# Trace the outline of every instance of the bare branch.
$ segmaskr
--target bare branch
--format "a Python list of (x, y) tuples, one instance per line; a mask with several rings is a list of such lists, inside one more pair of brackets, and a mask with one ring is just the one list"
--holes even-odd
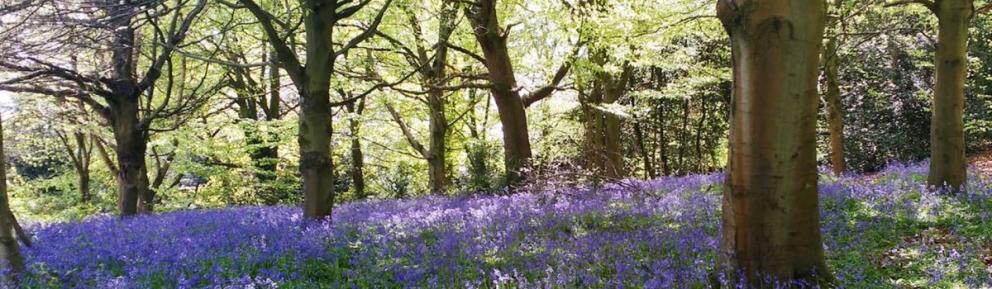
[(287, 73), (294, 83), (300, 84), (305, 82), (303, 68), (296, 53), (291, 49), (285, 40), (281, 37), (273, 25), (274, 17), (261, 8), (257, 3), (252, 0), (239, 0), (259, 21), (266, 34), (268, 41), (272, 44), (278, 58), (278, 62), (283, 69), (287, 71)]
[(889, 2), (883, 5), (885, 7), (889, 7), (905, 5), (912, 4), (917, 4), (922, 5), (930, 10), (935, 13), (937, 8), (935, 2), (928, 0), (896, 0), (898, 1)]
[(411, 146), (424, 158), (428, 158), (430, 154), (424, 146), (419, 142), (410, 129), (402, 119), (402, 118), (395, 108), (389, 102), (385, 102), (386, 108), (393, 120), (397, 123), (401, 130), (403, 134)]
[(364, 31), (350, 40), (343, 46), (335, 52), (333, 52), (332, 59), (336, 56), (346, 54), (348, 51), (372, 36), (373, 36), (378, 29), (379, 24), (381, 23), (385, 13), (391, 4), (393, 0), (387, 0), (386, 2), (378, 12), (371, 25)]
[(484, 65), (487, 65), (485, 58), (467, 49), (454, 45), (449, 42), (445, 42), (445, 45), (449, 48), (462, 53), (478, 61)]
[[(170, 33), (169, 38), (162, 43), (163, 49), (154, 61), (148, 68), (143, 79), (136, 86), (137, 91), (144, 91), (153, 85), (156, 80), (161, 76), (161, 71), (162, 67), (171, 56), (176, 46), (184, 40), (190, 27), (195, 19), (203, 10), (206, 4), (206, 0), (198, 0), (195, 7), (186, 16), (178, 26), (178, 30)], [(177, 9), (176, 16), (180, 13)], [(172, 24), (177, 25), (174, 21)]]

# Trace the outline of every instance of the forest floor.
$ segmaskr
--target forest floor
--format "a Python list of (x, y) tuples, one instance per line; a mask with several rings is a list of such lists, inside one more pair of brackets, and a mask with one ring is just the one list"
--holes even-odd
[(992, 146), (982, 151), (969, 156), (969, 162), (974, 168), (975, 172), (988, 176), (992, 176)]
[[(344, 203), (336, 207), (332, 222), (303, 223), (298, 207), (247, 207), (173, 212), (121, 220), (111, 216), (90, 218), (80, 222), (30, 225), (34, 246), (23, 251), (30, 269), (21, 280), (23, 288), (259, 288), (712, 288), (720, 237), (720, 204), (723, 174), (714, 173), (599, 187), (583, 187), (501, 196), (429, 197)], [(821, 226), (827, 262), (840, 288), (992, 288), (992, 175), (972, 174), (967, 192), (953, 196), (925, 190), (927, 163), (894, 164), (869, 179), (862, 176), (823, 177), (820, 184)], [(976, 164), (988, 164), (989, 155), (973, 158)]]

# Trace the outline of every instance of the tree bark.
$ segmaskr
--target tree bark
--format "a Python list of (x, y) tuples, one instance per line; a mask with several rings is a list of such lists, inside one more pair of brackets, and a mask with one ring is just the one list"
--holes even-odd
[(448, 180), (447, 175), (447, 165), (446, 150), (447, 152), (446, 138), (448, 127), (447, 119), (444, 113), (444, 105), (443, 92), (439, 90), (433, 90), (428, 94), (430, 138), (428, 146), (429, 155), (427, 157), (429, 172), (429, 182), (431, 193), (442, 194), (446, 192)]
[(707, 100), (705, 96), (700, 97), (700, 118), (697, 124), (696, 130), (695, 143), (695, 148), (697, 160), (696, 161), (696, 171), (699, 172), (704, 171), (704, 155), (702, 149), (702, 141), (704, 133), (704, 128), (706, 121), (708, 112), (707, 111)]
[(18, 227), (17, 223), (11, 210), (9, 204), (9, 200), (7, 192), (6, 175), (6, 158), (3, 147), (3, 135), (2, 122), (0, 122), (0, 261), (0, 269), (9, 269), (13, 276), (24, 271), (24, 264), (19, 245), (15, 231)]
[(682, 111), (681, 128), (679, 132), (679, 137), (678, 141), (679, 145), (678, 154), (677, 153), (678, 158), (679, 174), (683, 174), (688, 173), (686, 162), (686, 156), (687, 146), (689, 145), (688, 136), (689, 133), (688, 130), (690, 111), (690, 103), (689, 98), (683, 99)]
[(643, 130), (640, 123), (635, 121), (633, 126), (636, 140), (636, 144), (641, 155), (642, 160), (644, 164), (645, 177), (649, 179), (653, 179), (657, 178), (655, 170), (653, 166), (652, 159), (646, 147), (646, 142)]
[(846, 169), (844, 154), (844, 127), (842, 114), (843, 110), (839, 86), (837, 44), (838, 40), (835, 36), (828, 40), (823, 52), (824, 66), (824, 73), (826, 81), (826, 88), (825, 99), (827, 110), (827, 117), (829, 129), (829, 142), (831, 165), (832, 172), (836, 175), (841, 175)]
[(118, 188), (118, 209), (122, 217), (136, 215), (139, 211), (139, 199), (145, 198), (148, 187), (145, 159), (147, 151), (147, 140), (145, 131), (140, 128), (138, 117), (138, 102), (136, 98), (121, 98), (117, 104), (111, 104), (112, 123), (116, 146), (115, 151), (118, 162), (118, 172), (117, 176)]
[[(147, 150), (147, 132), (142, 126), (139, 114), (139, 99), (141, 92), (136, 87), (134, 58), (135, 46), (135, 29), (130, 27), (131, 18), (121, 16), (113, 20), (117, 27), (123, 27), (114, 31), (111, 56), (112, 70), (111, 76), (114, 83), (110, 88), (114, 96), (113, 101), (109, 101), (110, 120), (116, 143), (115, 151), (118, 162), (118, 209), (121, 217), (131, 216), (145, 210), (139, 209), (139, 199), (147, 198), (148, 184), (145, 165), (145, 158)], [(127, 11), (128, 5), (118, 5), (115, 1), (108, 1), (110, 5), (108, 12), (114, 15), (131, 15)]]
[[(748, 288), (773, 288), (775, 281), (803, 281), (809, 284), (826, 284), (830, 279), (825, 262), (819, 226), (815, 133), (817, 102), (817, 73), (825, 19), (825, 2), (816, 0), (719, 0), (717, 6), (717, 13), (730, 37), (733, 57), (733, 94), (730, 137), (730, 157), (727, 173), (727, 185), (723, 198), (723, 230), (721, 246), (721, 262), (732, 286), (744, 286)], [(736, 284), (742, 278), (744, 284)]]
[[(422, 57), (427, 54), (420, 53), (422, 63), (430, 63), (430, 69), (423, 72), (424, 80), (428, 87), (428, 93), (427, 100), (429, 111), (430, 140), (428, 146), (429, 183), (432, 193), (441, 194), (445, 193), (449, 182), (448, 176), (447, 144), (446, 139), (449, 126), (445, 111), (446, 104), (444, 92), (441, 88), (447, 83), (448, 48), (447, 43), (456, 25), (457, 5), (454, 1), (447, 0), (442, 2), (441, 12), (437, 30), (439, 37), (435, 46), (435, 51), (433, 61)], [(414, 26), (419, 32), (419, 27), (414, 22)], [(417, 49), (423, 52), (422, 46)], [(411, 15), (411, 19), (415, 19), (415, 15)]]
[(88, 139), (85, 133), (75, 131), (74, 136), (76, 144), (76, 158), (78, 161), (76, 168), (78, 176), (78, 187), (80, 194), (81, 202), (88, 202), (91, 200), (90, 179), (90, 165), (92, 157), (92, 144), (87, 143)]
[(513, 68), (507, 47), (507, 34), (499, 23), (495, 0), (478, 0), (470, 10), (475, 11), (466, 13), (473, 27), (473, 31), (476, 39), (482, 49), (492, 87), (490, 91), (494, 99), (502, 126), (504, 153), (504, 163), (508, 183), (511, 187), (524, 183), (526, 170), (531, 164), (532, 152), (529, 137), (525, 107), (518, 90)]
[(300, 169), (303, 181), (304, 206), (304, 218), (316, 219), (330, 217), (334, 193), (333, 167), (330, 153), (331, 131), (331, 110), (329, 94), (330, 80), (334, 63), (331, 56), (333, 24), (331, 20), (335, 7), (317, 7), (307, 13), (305, 20), (307, 47), (305, 72), (306, 82), (301, 89), (298, 143), (300, 147)]
[(658, 112), (657, 116), (658, 128), (656, 129), (657, 141), (659, 149), (659, 156), (661, 163), (662, 176), (667, 176), (671, 174), (671, 165), (669, 160), (670, 158), (668, 152), (668, 140), (666, 130), (665, 108), (662, 104), (657, 107)]
[(964, 92), (967, 70), (968, 28), (974, 13), (973, 0), (942, 0), (936, 2), (935, 10), (938, 20), (938, 41), (935, 59), (936, 81), (933, 100), (931, 124), (931, 158), (928, 185), (941, 187), (946, 186), (955, 191), (961, 190), (966, 180), (966, 172), (963, 111), (964, 105)]
[[(587, 166), (609, 179), (619, 179), (625, 176), (622, 154), (620, 150), (621, 142), (620, 137), (621, 119), (616, 114), (604, 111), (603, 105), (615, 104), (626, 92), (630, 74), (630, 68), (625, 65), (624, 70), (618, 76), (601, 70), (594, 73), (590, 91), (584, 94), (580, 93), (579, 98), (584, 116), (585, 138), (585, 149)], [(608, 57), (606, 49), (597, 49), (591, 53), (590, 60), (598, 66), (606, 66)]]
[(364, 157), (359, 136), (361, 126), (359, 120), (355, 118), (359, 116), (363, 113), (365, 106), (365, 98), (359, 100), (357, 106), (352, 103), (346, 105), (346, 108), (349, 112), (354, 114), (349, 121), (349, 126), (351, 141), (351, 146), (350, 150), (351, 156), (351, 168), (350, 172), (352, 180), (352, 184), (356, 199), (365, 199), (367, 196), (365, 190), (364, 167)]
[(383, 4), (371, 26), (357, 36), (349, 40), (335, 52), (333, 45), (333, 30), (335, 22), (350, 17), (363, 8), (368, 1), (347, 6), (351, 1), (300, 1), (303, 6), (306, 44), (305, 51), (306, 64), (301, 64), (299, 57), (276, 29), (275, 20), (253, 0), (240, 0), (259, 22), (275, 52), (279, 66), (283, 68), (296, 87), (300, 97), (300, 107), (298, 141), (300, 149), (300, 170), (303, 183), (303, 215), (305, 219), (330, 219), (332, 210), (334, 195), (334, 169), (330, 153), (332, 122), (332, 115), (329, 91), (335, 57), (341, 55), (373, 35), (384, 15), (386, 9), (392, 1), (388, 0)]

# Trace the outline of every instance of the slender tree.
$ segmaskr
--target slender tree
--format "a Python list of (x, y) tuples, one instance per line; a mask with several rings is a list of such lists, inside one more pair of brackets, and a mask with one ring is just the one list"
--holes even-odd
[(425, 21), (409, 6), (403, 6), (407, 25), (413, 38), (412, 41), (404, 42), (394, 36), (382, 32), (377, 35), (388, 41), (417, 73), (422, 91), (396, 90), (402, 93), (416, 98), (427, 105), (429, 134), (426, 147), (414, 136), (394, 107), (387, 107), (393, 119), (401, 127), (408, 142), (428, 164), (428, 176), (429, 188), (433, 194), (447, 192), (449, 168), (447, 138), (448, 132), (452, 124), (446, 114), (448, 101), (445, 97), (452, 91), (464, 86), (448, 87), (448, 83), (454, 76), (449, 74), (449, 39), (455, 30), (458, 5), (456, 1), (441, 0), (436, 29), (437, 40), (431, 43), (425, 38), (421, 22)]
[(360, 135), (361, 123), (359, 117), (364, 113), (366, 106), (366, 98), (362, 98), (356, 103), (352, 102), (345, 105), (345, 108), (350, 115), (349, 122), (350, 151), (351, 161), (350, 173), (352, 180), (352, 186), (356, 199), (363, 199), (367, 198), (366, 185), (364, 174), (364, 155), (361, 144)]
[(301, 62), (299, 57), (288, 41), (290, 37), (280, 34), (276, 25), (285, 26), (286, 30), (291, 30), (288, 23), (279, 20), (252, 0), (238, 0), (259, 22), (265, 32), (267, 38), (274, 48), (277, 56), (275, 60), (291, 79), (300, 96), (298, 143), (300, 147), (300, 168), (303, 184), (303, 209), (304, 217), (309, 219), (330, 218), (334, 195), (334, 170), (330, 152), (332, 121), (332, 104), (330, 100), (330, 82), (334, 69), (334, 63), (336, 58), (346, 53), (374, 34), (392, 0), (386, 0), (367, 29), (336, 48), (333, 35), (335, 24), (354, 15), (368, 5), (372, 0), (366, 0), (352, 5), (350, 0), (300, 0), (305, 31), (305, 64)]
[(56, 135), (65, 149), (77, 174), (77, 188), (80, 193), (80, 201), (85, 203), (90, 201), (91, 197), (90, 184), (90, 166), (94, 147), (92, 138), (85, 132), (78, 130), (68, 133), (57, 129)]
[(723, 237), (721, 247), (721, 257), (730, 283), (744, 278), (746, 288), (773, 288), (767, 277), (779, 281), (802, 281), (821, 284), (829, 280), (819, 226), (815, 133), (817, 102), (817, 74), (824, 29), (826, 4), (824, 0), (720, 0), (717, 4), (717, 14), (730, 37), (733, 59), (733, 92), (730, 135), (730, 155), (727, 173), (727, 184), (723, 199)]
[(834, 14), (828, 19), (827, 26), (833, 30), (833, 34), (827, 40), (822, 54), (823, 71), (826, 82), (826, 89), (824, 95), (824, 99), (827, 110), (827, 119), (829, 130), (829, 138), (830, 160), (832, 172), (836, 175), (842, 174), (846, 169), (844, 154), (844, 135), (843, 110), (839, 85), (840, 80), (838, 74), (839, 62), (837, 49), (840, 41), (841, 27), (844, 0), (834, 0), (832, 8)]

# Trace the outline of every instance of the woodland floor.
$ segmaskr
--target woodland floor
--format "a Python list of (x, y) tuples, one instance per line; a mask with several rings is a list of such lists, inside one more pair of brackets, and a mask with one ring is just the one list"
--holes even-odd
[[(246, 207), (172, 212), (123, 220), (111, 217), (94, 217), (81, 222), (38, 224), (28, 227), (35, 245), (24, 250), (29, 269), (21, 288), (224, 288), (681, 288), (711, 288), (720, 238), (720, 201), (723, 175), (716, 173), (593, 187), (578, 187), (518, 194), (510, 196), (430, 197), (345, 203), (335, 208), (333, 222), (301, 224), (301, 211), (293, 207)], [(870, 178), (862, 176), (822, 177), (820, 182), (821, 226), (828, 265), (841, 288), (992, 288), (992, 175), (988, 175), (992, 152), (972, 156), (973, 166), (966, 193), (951, 195), (925, 190), (927, 163), (894, 164)]]

